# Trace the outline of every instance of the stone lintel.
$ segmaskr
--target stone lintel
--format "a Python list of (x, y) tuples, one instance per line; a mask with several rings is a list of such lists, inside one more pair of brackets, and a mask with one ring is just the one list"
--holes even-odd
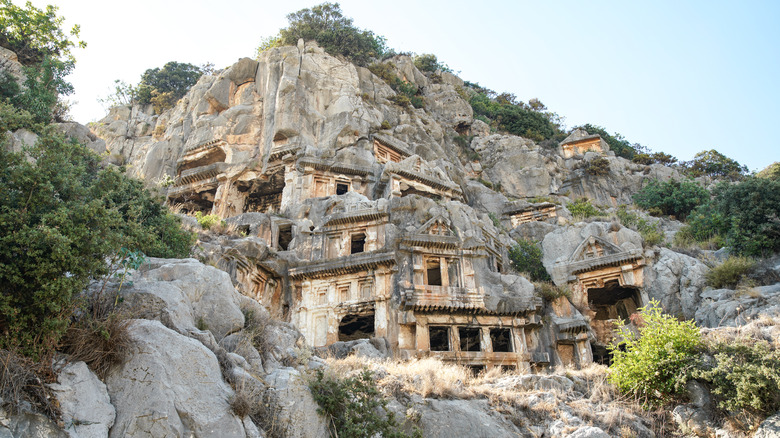
[(322, 261), (303, 263), (296, 267), (289, 269), (288, 274), (292, 279), (311, 278), (322, 278), (342, 275), (369, 269), (373, 269), (380, 266), (388, 266), (395, 265), (395, 257), (393, 253), (376, 253), (368, 252), (355, 255), (350, 255)]

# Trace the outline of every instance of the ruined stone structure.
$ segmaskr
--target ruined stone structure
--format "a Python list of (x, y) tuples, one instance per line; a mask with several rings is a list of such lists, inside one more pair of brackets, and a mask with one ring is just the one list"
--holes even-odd
[[(133, 163), (130, 172), (152, 184), (171, 180), (166, 200), (184, 214), (215, 214), (226, 220), (233, 235), (200, 245), (204, 256), (229, 273), (239, 291), (263, 304), (273, 316), (296, 325), (312, 348), (360, 338), (383, 337), (395, 356), (410, 357), (436, 356), (480, 369), (499, 367), (527, 370), (554, 364), (584, 365), (592, 360), (591, 343), (600, 349), (608, 339), (608, 324), (646, 302), (642, 294), (644, 261), (639, 240), (630, 247), (600, 231), (588, 239), (578, 235), (567, 238), (566, 250), (546, 265), (557, 285), (571, 288), (573, 299), (543, 302), (532, 283), (512, 270), (507, 256), (512, 228), (530, 226), (537, 234), (568, 223), (567, 193), (609, 203), (626, 200), (645, 178), (670, 178), (664, 167), (640, 167), (613, 156), (600, 138), (577, 130), (555, 150), (518, 137), (491, 133), (488, 126), (473, 118), (471, 107), (457, 90), (465, 84), (449, 72), (433, 77), (418, 71), (408, 57), (400, 56), (387, 61), (388, 69), (421, 89), (425, 108), (402, 107), (392, 103), (393, 89), (368, 70), (329, 56), (314, 44), (301, 42), (297, 47), (272, 48), (257, 60), (243, 59), (215, 76), (204, 76), (173, 109), (157, 116), (150, 108), (115, 108), (98, 126), (109, 150)], [(593, 151), (606, 157), (626, 181), (617, 189), (583, 177), (578, 162)], [(453, 140), (472, 137), (470, 145)], [(522, 201), (542, 197), (553, 202)]]
[[(605, 141), (598, 135), (588, 135), (583, 131), (574, 131), (576, 133), (571, 135), (560, 144), (564, 158), (572, 158), (578, 155), (583, 155), (587, 152), (595, 152), (601, 154), (606, 154), (609, 148)], [(579, 134), (580, 132), (585, 135)]]

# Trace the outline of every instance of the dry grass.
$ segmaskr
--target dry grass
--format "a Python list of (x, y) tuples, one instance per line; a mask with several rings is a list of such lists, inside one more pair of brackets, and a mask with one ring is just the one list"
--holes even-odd
[(112, 313), (102, 318), (95, 318), (91, 316), (85, 316), (70, 326), (61, 342), (62, 349), (71, 356), (71, 360), (84, 361), (103, 381), (112, 368), (123, 363), (132, 344), (128, 331), (129, 319), (117, 313)]
[(4, 407), (8, 408), (13, 413), (19, 412), (24, 406), (29, 405), (38, 410), (51, 419), (56, 420), (60, 415), (56, 400), (50, 389), (45, 384), (46, 377), (52, 370), (39, 363), (35, 362), (13, 351), (5, 350), (0, 350), (0, 397)]

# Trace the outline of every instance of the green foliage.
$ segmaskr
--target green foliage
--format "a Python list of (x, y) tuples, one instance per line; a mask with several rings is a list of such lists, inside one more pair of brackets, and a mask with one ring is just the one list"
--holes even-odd
[(714, 149), (697, 153), (691, 161), (682, 162), (683, 169), (686, 174), (692, 177), (706, 176), (726, 178), (734, 181), (742, 179), (748, 172), (748, 168), (734, 160), (729, 158)]
[(510, 261), (515, 270), (519, 272), (528, 274), (532, 281), (550, 281), (550, 277), (546, 269), (542, 263), (542, 251), (538, 243), (531, 241), (522, 239), (518, 239), (516, 244), (509, 249), (509, 255)]
[(261, 41), (257, 49), (256, 48), (257, 57), (259, 60), (260, 54), (272, 48), (283, 46), (282, 45), (280, 36), (276, 35), (277, 36), (272, 36), (261, 39)]
[(580, 198), (568, 204), (567, 208), (570, 212), (575, 218), (585, 218), (598, 216), (602, 214), (602, 211), (595, 207), (590, 202), (587, 198)]
[(593, 176), (604, 176), (609, 174), (610, 170), (609, 161), (605, 158), (600, 157), (587, 161), (584, 168), (586, 173)]
[(421, 90), (411, 82), (405, 81), (398, 77), (393, 71), (393, 64), (389, 62), (375, 63), (368, 66), (368, 69), (377, 76), (385, 81), (397, 94), (387, 99), (400, 106), (413, 106), (416, 108), (422, 108), (424, 105), (424, 101), (420, 94)]
[(563, 134), (560, 128), (559, 117), (554, 113), (546, 111), (546, 107), (537, 100), (532, 98), (533, 105), (518, 101), (514, 95), (509, 93), (502, 93), (497, 95), (494, 91), (483, 88), (475, 84), (469, 84), (474, 92), (468, 100), (473, 110), (475, 118), (482, 120), (498, 129), (536, 141), (542, 141), (547, 139), (562, 138)]
[(733, 248), (736, 254), (758, 256), (780, 251), (780, 180), (772, 180), (750, 177), (736, 184), (721, 183), (712, 190), (712, 198), (710, 202), (699, 207), (688, 218), (693, 236), (698, 240), (704, 240), (715, 235), (723, 236), (727, 245)]
[(174, 218), (155, 203), (139, 182), (130, 180), (114, 169), (100, 169), (98, 157), (82, 145), (66, 140), (48, 127), (35, 146), (23, 153), (13, 153), (0, 146), (0, 293), (0, 348), (18, 347), (24, 354), (36, 357), (48, 354), (64, 332), (76, 305), (72, 297), (83, 289), (89, 280), (107, 274), (106, 261), (123, 246), (157, 256), (182, 256), (189, 252), (190, 236), (179, 229)]
[(137, 101), (138, 88), (132, 85), (118, 79), (114, 80), (114, 88), (110, 94), (107, 97), (98, 99), (99, 102), (109, 107), (120, 106), (127, 106), (131, 105)]
[(384, 130), (389, 129), (391, 129), (391, 125), (390, 124), (387, 120), (383, 120), (380, 126), (380, 128)]
[(488, 212), (488, 216), (491, 220), (493, 224), (497, 229), (501, 229), (503, 228), (500, 220), (496, 214), (492, 212)]
[(40, 63), (46, 58), (56, 59), (62, 62), (75, 62), (70, 49), (77, 46), (83, 48), (87, 46), (85, 42), (76, 40), (79, 36), (80, 28), (76, 24), (67, 35), (61, 28), (65, 18), (56, 16), (57, 6), (48, 5), (44, 11), (35, 7), (28, 1), (23, 8), (14, 4), (11, 0), (0, 0), (0, 46), (13, 50), (17, 55), (20, 63), (27, 66)]
[(354, 26), (352, 18), (344, 17), (338, 3), (331, 3), (327, 2), (310, 8), (306, 8), (287, 15), (289, 26), (280, 30), (278, 44), (285, 45), (296, 45), (298, 40), (302, 38), (306, 41), (315, 40), (328, 53), (334, 56), (342, 56), (357, 65), (364, 66), (368, 65), (372, 59), (379, 58), (387, 51), (385, 39), (367, 30), (362, 30)]
[(633, 195), (633, 199), (637, 206), (648, 210), (653, 209), (658, 209), (662, 214), (675, 216), (681, 220), (683, 220), (698, 206), (706, 202), (709, 198), (709, 192), (694, 181), (690, 180), (672, 180), (664, 182), (654, 179), (637, 193)]
[(419, 55), (414, 55), (413, 60), (414, 64), (417, 69), (423, 72), (429, 72), (434, 73), (438, 71), (445, 72), (452, 72), (452, 69), (445, 64), (439, 62), (436, 55), (432, 54), (423, 54)]
[[(409, 436), (402, 432), (392, 413), (386, 409), (387, 402), (376, 385), (375, 378), (370, 370), (366, 369), (356, 376), (340, 379), (325, 373), (321, 370), (317, 370), (309, 385), (313, 397), (320, 407), (320, 412), (330, 417), (331, 421), (330, 427), (333, 434), (341, 438), (368, 438), (376, 436), (381, 436), (387, 438), (400, 438)], [(419, 429), (414, 436), (420, 436)]]
[(765, 179), (776, 180), (780, 180), (780, 162), (774, 162), (756, 174), (756, 177)]
[(203, 73), (200, 67), (190, 64), (170, 61), (161, 68), (149, 69), (145, 71), (137, 88), (138, 102), (142, 104), (152, 103), (155, 107), (155, 111), (161, 112), (175, 105), (198, 80)]
[(195, 212), (195, 217), (199, 225), (205, 230), (209, 230), (213, 226), (217, 224), (225, 224), (218, 215), (212, 214), (204, 215), (201, 211)]
[(764, 416), (777, 412), (780, 408), (780, 352), (764, 340), (739, 339), (735, 342), (719, 343), (712, 347), (717, 364), (711, 368), (694, 371), (693, 377), (707, 381), (716, 397), (720, 408), (732, 411), (743, 411)]
[(534, 290), (544, 299), (551, 302), (556, 300), (562, 297), (571, 298), (571, 292), (568, 288), (564, 287), (559, 287), (549, 281), (544, 281), (540, 282), (534, 283), (535, 288)]
[(609, 134), (603, 127), (589, 124), (584, 125), (577, 128), (582, 129), (592, 135), (597, 134), (608, 144), (610, 148), (617, 155), (629, 159), (633, 159), (635, 155), (645, 150), (643, 146), (637, 143), (632, 144), (620, 134), (616, 133), (613, 135)]
[(652, 300), (649, 305), (639, 309), (639, 316), (636, 320), (638, 327), (638, 335), (622, 320), (615, 333), (621, 344), (611, 344), (608, 348), (613, 355), (608, 380), (617, 386), (620, 391), (642, 399), (645, 404), (654, 405), (670, 401), (675, 395), (679, 394), (703, 345), (699, 330), (692, 321), (679, 321), (672, 316), (663, 314), (657, 301)]
[(34, 118), (32, 114), (22, 108), (19, 108), (7, 102), (0, 100), (0, 133), (7, 131), (14, 131), (23, 128), (30, 129), (37, 132), (43, 127), (41, 126), (37, 126)]
[(626, 206), (620, 206), (616, 212), (617, 217), (623, 225), (639, 232), (647, 246), (652, 246), (657, 245), (662, 242), (664, 238), (664, 234), (659, 227), (659, 223), (651, 221), (642, 217), (638, 214), (627, 209)]
[(707, 284), (717, 289), (727, 287), (732, 288), (736, 286), (745, 275), (751, 272), (755, 265), (755, 261), (748, 257), (734, 256), (730, 256), (722, 263), (712, 268), (706, 275)]
[(632, 162), (639, 164), (647, 165), (656, 164), (671, 165), (677, 162), (677, 159), (671, 155), (661, 152), (656, 152), (651, 154), (642, 152), (644, 153), (638, 153), (632, 158)]
[(71, 38), (78, 38), (79, 27), (75, 25), (68, 36), (61, 28), (64, 18), (56, 16), (57, 7), (47, 6), (45, 11), (34, 7), (29, 1), (24, 8), (15, 5), (9, 0), (0, 0), (0, 45), (14, 51), (23, 65), (26, 78), (22, 88), (14, 79), (6, 76), (0, 79), (3, 89), (0, 95), (6, 102), (30, 114), (36, 124), (46, 124), (53, 120), (61, 120), (68, 107), (57, 99), (61, 96), (72, 93), (73, 87), (64, 79), (72, 70), (75, 64), (71, 51), (74, 46), (87, 47), (83, 41), (71, 41)]

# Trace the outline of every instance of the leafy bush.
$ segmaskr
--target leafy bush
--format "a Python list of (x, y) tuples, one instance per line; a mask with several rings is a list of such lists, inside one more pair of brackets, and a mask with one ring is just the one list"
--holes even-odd
[(549, 281), (543, 281), (534, 283), (535, 288), (534, 289), (542, 298), (549, 301), (553, 301), (557, 299), (562, 297), (571, 298), (571, 292), (568, 288), (564, 287), (559, 287)]
[(647, 165), (656, 164), (671, 165), (677, 162), (677, 159), (669, 154), (661, 152), (656, 152), (651, 154), (647, 153), (638, 153), (632, 158), (632, 162), (639, 164)]
[(623, 225), (639, 232), (647, 246), (652, 246), (657, 245), (664, 240), (664, 234), (661, 230), (658, 223), (652, 222), (642, 217), (636, 213), (630, 211), (624, 206), (620, 206), (616, 212), (617, 217)]
[(654, 179), (637, 193), (633, 195), (633, 199), (637, 206), (646, 209), (658, 209), (662, 214), (675, 216), (682, 220), (686, 218), (690, 212), (698, 206), (706, 202), (709, 198), (709, 192), (694, 181), (690, 180), (685, 180), (681, 181), (675, 180), (664, 182)]
[(486, 89), (470, 83), (472, 89), (476, 91), (469, 99), (475, 117), (490, 124), (490, 120), (494, 121), (496, 128), (520, 136), (540, 142), (547, 139), (558, 138), (563, 136), (557, 114), (547, 111), (543, 104), (532, 105), (516, 101), (514, 95), (507, 93), (497, 95), (494, 91)]
[(178, 228), (177, 219), (168, 213), (143, 189), (140, 182), (133, 181), (113, 169), (100, 169), (100, 158), (78, 143), (67, 141), (49, 127), (36, 144), (25, 153), (13, 153), (0, 146), (0, 293), (0, 347), (18, 346), (21, 353), (36, 357), (49, 353), (65, 331), (76, 304), (72, 297), (83, 289), (91, 278), (98, 278), (108, 272), (104, 261), (124, 246), (158, 256), (183, 256), (189, 252), (192, 237)]
[(746, 175), (748, 171), (747, 167), (713, 149), (711, 150), (698, 152), (691, 161), (681, 163), (686, 174), (693, 177), (705, 176), (726, 178), (733, 181), (742, 179)]
[(550, 277), (546, 269), (542, 263), (542, 250), (536, 242), (520, 239), (518, 239), (516, 244), (509, 249), (509, 255), (510, 261), (515, 270), (519, 272), (528, 274), (532, 281), (550, 281)]
[(774, 162), (756, 174), (756, 177), (765, 179), (776, 180), (780, 180), (780, 162)]
[(598, 216), (602, 214), (602, 211), (597, 208), (593, 206), (587, 198), (580, 198), (568, 204), (567, 208), (574, 217), (579, 218), (585, 218)]
[(330, 375), (318, 369), (314, 377), (309, 383), (309, 387), (315, 400), (320, 406), (319, 410), (332, 420), (330, 425), (332, 434), (341, 438), (368, 438), (378, 436), (389, 438), (399, 438), (409, 436), (400, 430), (392, 412), (386, 410), (387, 401), (376, 386), (375, 378), (370, 370), (366, 369), (356, 376), (340, 379)]
[(780, 351), (772, 347), (765, 340), (739, 339), (735, 342), (719, 343), (712, 347), (716, 364), (712, 368), (698, 370), (693, 373), (693, 377), (707, 381), (716, 397), (720, 408), (733, 411), (745, 411), (750, 414), (764, 416), (780, 411)]
[(649, 305), (639, 309), (638, 328), (638, 335), (622, 320), (616, 332), (619, 343), (613, 343), (608, 348), (613, 355), (608, 378), (622, 392), (640, 398), (645, 404), (652, 405), (666, 402), (680, 393), (696, 359), (703, 344), (699, 330), (692, 321), (679, 321), (672, 316), (663, 314), (657, 301), (652, 300)]
[[(307, 41), (314, 40), (328, 53), (334, 56), (342, 56), (357, 65), (364, 66), (368, 65), (372, 59), (379, 58), (387, 51), (385, 39), (367, 30), (362, 30), (354, 26), (352, 18), (344, 17), (338, 3), (331, 3), (327, 2), (310, 8), (306, 8), (287, 15), (289, 26), (279, 31), (278, 44), (283, 45), (296, 45), (298, 40), (302, 38)], [(268, 44), (277, 44), (273, 40)]]
[(780, 250), (780, 180), (770, 180), (751, 177), (735, 184), (721, 183), (712, 190), (712, 198), (710, 202), (699, 207), (688, 218), (693, 236), (698, 240), (704, 240), (718, 234), (724, 238), (726, 245), (731, 246), (736, 254), (756, 256), (767, 255)]
[(138, 102), (142, 104), (153, 104), (157, 113), (161, 112), (174, 106), (198, 80), (203, 73), (200, 67), (190, 64), (170, 61), (161, 68), (146, 69), (137, 88)]
[(722, 263), (712, 268), (706, 275), (707, 284), (717, 289), (726, 287), (733, 288), (739, 283), (741, 279), (753, 269), (755, 265), (755, 261), (749, 257), (730, 256)]
[(424, 101), (420, 95), (420, 89), (412, 83), (401, 79), (392, 70), (393, 64), (388, 61), (383, 63), (374, 63), (368, 66), (369, 70), (387, 83), (397, 94), (388, 98), (392, 102), (400, 106), (407, 106), (411, 105), (416, 108), (420, 108), (424, 106)]
[(600, 157), (587, 161), (584, 168), (586, 173), (593, 176), (603, 176), (609, 174), (610, 170), (609, 161), (603, 157)]
[(414, 55), (413, 60), (414, 64), (417, 69), (423, 72), (429, 72), (433, 73), (438, 71), (445, 72), (452, 72), (452, 69), (445, 64), (439, 62), (436, 55), (432, 54), (423, 54), (419, 55)]
[(205, 215), (199, 211), (195, 213), (195, 217), (199, 225), (205, 230), (209, 230), (213, 225), (224, 223), (218, 215), (212, 214)]

